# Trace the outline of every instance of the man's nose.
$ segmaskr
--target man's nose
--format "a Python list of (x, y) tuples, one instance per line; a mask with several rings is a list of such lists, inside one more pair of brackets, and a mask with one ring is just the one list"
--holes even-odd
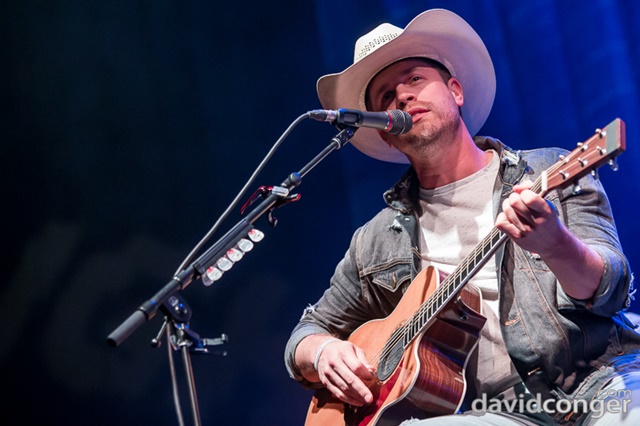
[(409, 89), (406, 85), (401, 84), (396, 87), (396, 92), (397, 108), (402, 110), (406, 106), (408, 102), (415, 100), (415, 95)]

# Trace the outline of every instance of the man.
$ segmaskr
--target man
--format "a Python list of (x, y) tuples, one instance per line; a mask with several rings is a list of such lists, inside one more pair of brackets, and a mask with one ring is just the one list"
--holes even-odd
[[(362, 128), (357, 131), (351, 143), (367, 155), (385, 161), (411, 163), (410, 169), (385, 196), (388, 206), (355, 233), (346, 256), (337, 267), (330, 286), (318, 303), (306, 310), (288, 342), (285, 356), (290, 375), (310, 387), (323, 387), (351, 407), (368, 407), (375, 399), (369, 385), (378, 372), (372, 355), (346, 339), (363, 323), (391, 315), (419, 271), (430, 265), (449, 275), (494, 226), (510, 238), (470, 281), (482, 294), (481, 314), (487, 318), (477, 345), (466, 362), (467, 387), (464, 399), (450, 415), (422, 421), (416, 424), (513, 424), (592, 423), (615, 415), (613, 424), (637, 424), (640, 401), (618, 401), (620, 410), (596, 411), (601, 405), (569, 405), (576, 401), (590, 402), (604, 396), (626, 398), (619, 390), (640, 389), (640, 338), (619, 312), (628, 306), (632, 277), (627, 259), (623, 256), (608, 201), (599, 180), (591, 176), (580, 179), (581, 191), (553, 189), (546, 199), (531, 190), (531, 182), (558, 160), (562, 150), (548, 148), (517, 153), (495, 139), (474, 136), (488, 116), (495, 94), (495, 76), (491, 59), (481, 39), (465, 21), (447, 10), (433, 9), (418, 15), (404, 30), (384, 23), (357, 41), (354, 64), (341, 73), (324, 76), (318, 81), (318, 94), (324, 109), (351, 108), (374, 111), (398, 109), (411, 114), (414, 126), (407, 134), (395, 135)], [(505, 412), (477, 408), (480, 398), (504, 401), (518, 399), (538, 402)], [(537, 405), (562, 401), (564, 405), (545, 404), (542, 411)]]

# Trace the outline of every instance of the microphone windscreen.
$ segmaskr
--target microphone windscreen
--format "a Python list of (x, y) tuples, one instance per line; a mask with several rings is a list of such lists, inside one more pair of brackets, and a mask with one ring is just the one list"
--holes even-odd
[(395, 135), (403, 134), (408, 132), (411, 130), (413, 123), (412, 117), (409, 113), (399, 110), (391, 110), (387, 112), (389, 112), (391, 119), (391, 127), (388, 132)]

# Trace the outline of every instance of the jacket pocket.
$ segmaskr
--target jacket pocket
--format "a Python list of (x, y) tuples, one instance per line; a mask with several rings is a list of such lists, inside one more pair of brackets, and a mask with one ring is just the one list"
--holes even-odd
[(397, 260), (371, 268), (369, 273), (372, 283), (383, 288), (394, 292), (404, 283), (410, 281), (411, 277), (411, 265), (409, 261), (400, 261)]

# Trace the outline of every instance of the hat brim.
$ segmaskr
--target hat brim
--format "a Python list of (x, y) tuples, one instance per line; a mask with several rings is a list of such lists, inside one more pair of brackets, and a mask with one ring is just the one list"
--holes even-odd
[[(340, 73), (325, 75), (317, 81), (317, 90), (320, 102), (325, 109), (349, 108), (366, 110), (365, 93), (370, 82), (376, 74), (388, 66), (400, 60), (415, 57), (425, 57), (442, 63), (462, 85), (464, 96), (462, 115), (469, 132), (474, 135), (478, 132), (488, 117), (495, 97), (496, 87), (495, 71), (489, 54), (483, 42), (470, 25), (455, 13), (442, 9), (433, 9), (421, 13), (409, 23), (400, 35), (363, 58)], [(360, 128), (351, 139), (351, 143), (364, 154), (383, 161), (398, 163), (409, 163), (407, 157), (395, 148), (391, 147), (381, 139), (377, 131), (369, 128)]]

